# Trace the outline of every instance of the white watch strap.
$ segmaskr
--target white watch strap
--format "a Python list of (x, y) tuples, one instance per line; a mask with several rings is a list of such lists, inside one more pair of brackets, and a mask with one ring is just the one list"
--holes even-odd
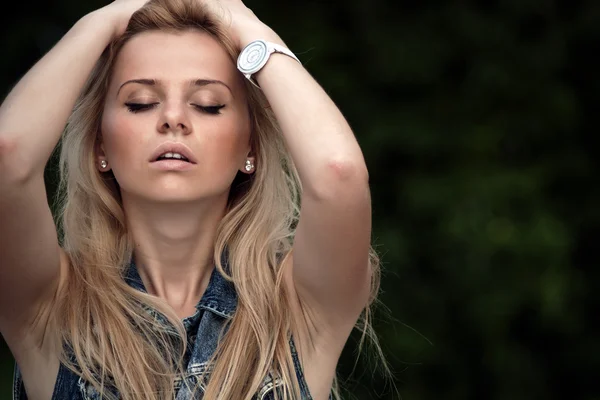
[(266, 42), (270, 50), (272, 49), (271, 53), (276, 52), (281, 53), (293, 58), (300, 63), (301, 63), (299, 59), (287, 48), (283, 46), (276, 44), (277, 43)]

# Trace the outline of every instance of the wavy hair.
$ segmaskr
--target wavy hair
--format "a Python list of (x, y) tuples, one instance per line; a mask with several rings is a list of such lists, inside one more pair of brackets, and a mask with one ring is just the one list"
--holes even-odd
[[(132, 15), (125, 33), (106, 48), (89, 77), (69, 119), (60, 144), (60, 176), (57, 219), (62, 246), (69, 257), (68, 277), (60, 295), (54, 319), (62, 345), (61, 362), (91, 384), (104, 398), (113, 399), (118, 397), (108, 388), (115, 387), (122, 399), (172, 399), (175, 393), (174, 382), (184, 370), (182, 363), (187, 343), (183, 324), (171, 308), (161, 299), (130, 287), (123, 278), (133, 254), (133, 243), (122, 206), (119, 186), (111, 172), (99, 173), (95, 161), (95, 147), (99, 135), (103, 106), (116, 55), (128, 40), (141, 32), (158, 30), (173, 32), (196, 30), (209, 34), (221, 44), (235, 63), (237, 51), (221, 25), (197, 0), (152, 0)], [(278, 397), (285, 399), (299, 399), (299, 385), (295, 372), (289, 342), (294, 327), (286, 287), (282, 283), (286, 256), (290, 254), (299, 212), (301, 187), (297, 172), (285, 146), (279, 125), (262, 92), (245, 80), (251, 124), (251, 145), (258, 167), (253, 175), (238, 174), (232, 183), (226, 211), (217, 231), (213, 260), (220, 273), (233, 283), (238, 295), (238, 306), (219, 342), (205, 393), (206, 399), (250, 399), (268, 374), (278, 377), (282, 383)], [(369, 308), (377, 295), (379, 284), (379, 261), (375, 252), (371, 247), (372, 295), (358, 323), (362, 332), (361, 346), (365, 338), (374, 338), (369, 320)], [(157, 322), (147, 310), (153, 310), (166, 318), (167, 324)], [(229, 256), (227, 272), (221, 262), (221, 255), (226, 248)]]

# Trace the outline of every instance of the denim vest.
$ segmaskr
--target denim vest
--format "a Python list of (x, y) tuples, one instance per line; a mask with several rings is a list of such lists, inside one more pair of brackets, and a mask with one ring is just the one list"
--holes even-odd
[[(192, 394), (188, 387), (195, 388), (204, 373), (204, 384), (209, 377), (211, 368), (208, 362), (217, 348), (219, 336), (223, 328), (234, 314), (237, 303), (237, 295), (232, 283), (226, 280), (215, 267), (211, 275), (209, 283), (201, 299), (197, 305), (195, 314), (182, 320), (188, 335), (188, 351), (185, 357), (187, 364), (185, 377), (178, 377), (175, 382), (175, 400), (201, 400), (203, 396), (203, 387), (200, 383), (200, 393)], [(94, 387), (88, 382), (68, 369), (61, 362), (51, 400), (100, 400), (100, 395)], [(267, 375), (253, 399), (258, 400), (275, 400), (275, 391), (281, 384), (280, 380)], [(301, 392), (301, 400), (312, 400), (309, 390), (303, 375), (302, 369), (294, 342), (290, 339), (291, 352)], [(24, 387), (18, 365), (15, 364), (15, 370), (13, 386), (13, 400), (28, 400)], [(128, 270), (125, 279), (129, 285), (141, 291), (146, 291), (133, 259)], [(227, 270), (226, 250), (222, 258), (223, 267)], [(190, 385), (184, 385), (184, 380), (188, 381)]]

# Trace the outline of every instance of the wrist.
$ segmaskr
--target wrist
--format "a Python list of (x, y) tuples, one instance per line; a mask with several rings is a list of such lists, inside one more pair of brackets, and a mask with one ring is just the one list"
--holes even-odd
[(275, 53), (281, 53), (293, 59), (301, 64), (301, 63), (297, 56), (284, 45), (275, 43), (276, 40), (269, 40), (255, 39), (240, 52), (237, 61), (237, 67), (240, 72), (256, 86), (260, 87), (257, 81), (257, 76), (269, 63), (270, 57)]
[(125, 33), (132, 14), (131, 10), (126, 9), (126, 10), (116, 7), (114, 3), (110, 3), (110, 4), (91, 12), (89, 16), (96, 21), (97, 24), (104, 26), (111, 31), (111, 40), (116, 40)]
[(286, 45), (276, 32), (267, 26), (265, 24), (264, 26), (245, 30), (243, 35), (239, 35), (239, 51), (241, 52), (247, 45), (253, 41), (258, 39), (263, 40), (277, 44), (282, 46), (287, 47)]
[(97, 29), (101, 29), (107, 32), (111, 41), (115, 39), (119, 36), (119, 25), (118, 20), (116, 17), (107, 6), (100, 8), (95, 10), (87, 14), (79, 20), (82, 23), (89, 24)]
[(80, 18), (73, 27), (75, 29), (82, 30), (93, 30), (96, 37), (101, 38), (99, 37), (105, 38), (107, 46), (111, 40), (113, 40), (115, 32), (115, 28), (110, 19), (107, 18), (106, 13), (102, 9), (98, 9), (87, 14)]

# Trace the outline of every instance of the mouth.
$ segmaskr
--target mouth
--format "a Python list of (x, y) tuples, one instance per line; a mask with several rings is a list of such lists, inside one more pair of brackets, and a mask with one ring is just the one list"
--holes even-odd
[(167, 152), (157, 157), (157, 159), (153, 162), (158, 162), (167, 160), (180, 161), (184, 162), (191, 163), (189, 159), (185, 156), (179, 153), (169, 152)]
[(162, 163), (166, 162), (196, 164), (197, 161), (194, 154), (187, 146), (182, 143), (176, 142), (165, 142), (158, 146), (151, 156), (149, 161), (152, 163)]

